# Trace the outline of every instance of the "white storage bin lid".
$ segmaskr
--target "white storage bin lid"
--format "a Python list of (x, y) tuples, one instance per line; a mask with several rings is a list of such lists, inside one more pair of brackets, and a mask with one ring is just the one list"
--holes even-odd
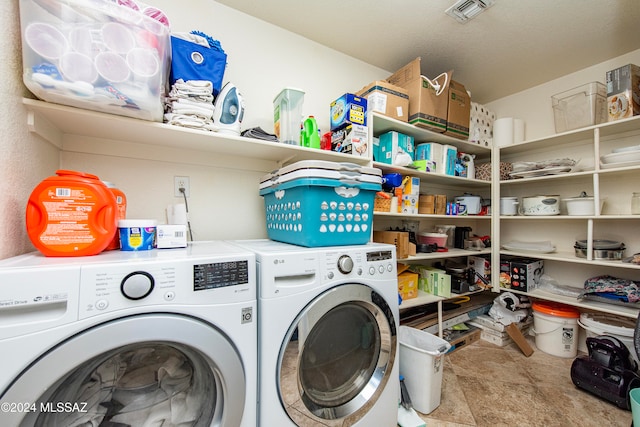
[(361, 182), (381, 183), (382, 170), (376, 168), (361, 166), (353, 163), (324, 161), (320, 160), (304, 160), (289, 165), (273, 171), (263, 176), (261, 180), (260, 188), (264, 188), (290, 180), (300, 178), (321, 178), (344, 179), (355, 180)]

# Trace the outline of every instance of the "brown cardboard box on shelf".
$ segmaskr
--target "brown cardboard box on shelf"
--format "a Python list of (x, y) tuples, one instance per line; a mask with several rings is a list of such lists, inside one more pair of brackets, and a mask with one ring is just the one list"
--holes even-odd
[(471, 99), (463, 84), (456, 81), (452, 80), (449, 85), (448, 113), (447, 114), (447, 127), (444, 134), (460, 139), (465, 140), (469, 140), (470, 111), (471, 107)]
[(446, 73), (448, 78), (445, 85), (444, 79), (439, 79), (438, 83), (444, 85), (441, 91), (437, 91), (435, 87), (422, 77), (420, 64), (421, 58), (419, 57), (414, 60), (397, 71), (386, 80), (390, 83), (406, 89), (409, 95), (409, 109), (408, 122), (415, 125), (432, 131), (441, 133), (446, 131), (447, 127), (448, 101), (448, 88), (452, 72)]
[(397, 266), (397, 273), (398, 291), (403, 300), (406, 300), (418, 297), (418, 284), (419, 274), (409, 271), (410, 266), (406, 264), (398, 263)]
[(409, 96), (408, 91), (401, 87), (392, 84), (386, 81), (379, 80), (373, 82), (356, 92), (356, 95), (367, 99), (368, 111), (374, 111), (404, 122), (408, 122), (409, 106)]
[(393, 231), (373, 231), (373, 241), (379, 243), (395, 244), (396, 248), (396, 253), (397, 259), (404, 259), (411, 255), (416, 255), (416, 248), (415, 244), (409, 241), (409, 232)]

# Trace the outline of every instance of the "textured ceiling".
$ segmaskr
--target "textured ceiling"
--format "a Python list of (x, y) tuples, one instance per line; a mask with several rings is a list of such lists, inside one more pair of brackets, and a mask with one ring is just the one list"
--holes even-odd
[(465, 84), (477, 102), (486, 103), (635, 50), (640, 48), (640, 0), (496, 0), (494, 6), (462, 25), (444, 13), (455, 0), (270, 0), (266, 1), (244, 0), (216, 0), (222, 4), (283, 28), (370, 64), (393, 72), (417, 57), (422, 57), (422, 73), (431, 78), (444, 71), (453, 70), (453, 78)]

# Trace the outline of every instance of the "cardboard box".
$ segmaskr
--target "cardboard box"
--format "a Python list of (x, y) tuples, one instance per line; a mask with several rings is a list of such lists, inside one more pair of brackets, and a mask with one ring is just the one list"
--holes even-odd
[(524, 258), (516, 258), (508, 259), (509, 265), (510, 285), (511, 289), (528, 292), (537, 288), (540, 279), (544, 271), (544, 264), (543, 260)]
[(429, 294), (446, 297), (451, 297), (451, 277), (445, 272), (447, 271), (431, 266), (419, 266), (420, 275), (418, 288)]
[(438, 83), (442, 84), (441, 90), (438, 90), (426, 80), (422, 78), (420, 62), (421, 58), (419, 57), (414, 60), (397, 71), (386, 80), (390, 83), (403, 88), (409, 93), (409, 113), (408, 122), (415, 125), (432, 131), (441, 133), (447, 130), (448, 101), (449, 95), (448, 88), (452, 72), (445, 73), (448, 77), (445, 84), (444, 79), (439, 79)]
[(606, 72), (607, 99), (608, 121), (613, 121), (630, 117), (640, 114), (640, 67), (633, 64), (629, 64), (610, 71)]
[(401, 204), (401, 212), (411, 214), (419, 214), (420, 181), (420, 177), (414, 177), (406, 176), (403, 181), (402, 197)]
[[(491, 263), (489, 258), (482, 257), (478, 256), (467, 256), (467, 266), (473, 268), (476, 273), (480, 276), (484, 278), (489, 284), (491, 280)], [(475, 284), (483, 288), (491, 287), (491, 284), (487, 285), (476, 275), (474, 284)]]
[(409, 232), (391, 231), (373, 231), (373, 242), (392, 244), (396, 246), (396, 253), (397, 259), (404, 259), (411, 255), (416, 255), (416, 249), (415, 244), (409, 242)]
[(398, 264), (397, 268), (398, 272), (397, 278), (398, 284), (398, 291), (403, 300), (415, 298), (418, 296), (418, 286), (419, 274), (409, 271), (409, 265), (403, 264)]
[(379, 140), (378, 153), (375, 160), (387, 164), (397, 164), (396, 160), (402, 152), (406, 153), (413, 162), (414, 150), (414, 137), (394, 131), (390, 131), (379, 136)]
[(363, 98), (350, 93), (346, 93), (330, 104), (330, 130), (333, 131), (341, 129), (351, 124), (366, 126), (367, 99)]
[(374, 111), (404, 122), (408, 122), (409, 106), (409, 96), (408, 91), (398, 86), (393, 85), (386, 81), (374, 81), (357, 92), (356, 95), (367, 99), (367, 107), (368, 111)]
[(466, 90), (464, 85), (454, 80), (449, 83), (448, 100), (447, 127), (443, 134), (467, 141), (469, 138), (469, 129), (470, 121), (471, 101), (470, 96)]
[(331, 132), (331, 147), (332, 151), (355, 155), (356, 156), (370, 158), (370, 148), (368, 142), (368, 127), (361, 125), (347, 125), (347, 126), (339, 130)]
[(170, 225), (163, 224), (157, 225), (156, 236), (156, 246), (158, 249), (173, 248), (180, 248), (187, 247), (187, 232), (186, 225), (182, 224), (176, 225)]

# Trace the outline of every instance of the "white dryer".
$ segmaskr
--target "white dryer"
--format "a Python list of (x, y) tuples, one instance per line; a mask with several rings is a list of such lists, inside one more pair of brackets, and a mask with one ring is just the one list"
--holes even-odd
[(259, 341), (259, 424), (264, 427), (306, 425), (331, 426), (389, 427), (397, 424), (398, 385), (397, 334), (399, 323), (395, 246), (379, 244), (308, 248), (267, 240), (235, 241), (244, 248), (255, 250), (258, 273)]
[(112, 251), (91, 257), (47, 258), (35, 253), (0, 261), (0, 348), (2, 364), (0, 371), (0, 425), (29, 427), (111, 425), (150, 426), (255, 426), (257, 413), (257, 336), (255, 256), (250, 252), (223, 242), (198, 242), (186, 248), (137, 252)]

